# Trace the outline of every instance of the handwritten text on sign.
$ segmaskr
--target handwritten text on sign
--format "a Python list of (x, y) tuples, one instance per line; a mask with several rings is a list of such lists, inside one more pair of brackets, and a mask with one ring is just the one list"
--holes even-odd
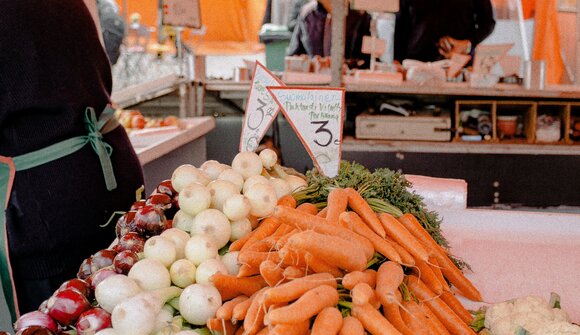
[(163, 0), (163, 14), (162, 18), (163, 24), (168, 25), (182, 27), (188, 27), (197, 29), (201, 27), (201, 20), (199, 0)]
[(341, 155), (343, 121), (344, 89), (339, 88), (276, 87), (267, 87), (305, 146), (318, 170), (323, 174), (329, 177), (337, 176), (339, 170)]
[(246, 108), (244, 123), (242, 130), (240, 144), (240, 152), (247, 151), (255, 151), (258, 147), (261, 140), (272, 123), (278, 114), (279, 110), (278, 106), (266, 88), (268, 86), (283, 86), (283, 83), (279, 80), (259, 62), (256, 62), (255, 70), (251, 87)]

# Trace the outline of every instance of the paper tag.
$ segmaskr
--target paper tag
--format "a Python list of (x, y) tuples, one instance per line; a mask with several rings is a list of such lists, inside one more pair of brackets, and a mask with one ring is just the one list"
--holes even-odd
[(345, 90), (341, 88), (286, 87), (268, 87), (269, 91), (307, 150), (318, 170), (325, 176), (334, 177), (338, 174), (341, 158), (342, 136), (344, 117), (344, 104)]
[(199, 0), (163, 0), (163, 12), (162, 21), (164, 25), (168, 25), (182, 27), (187, 27), (197, 29), (201, 28), (201, 20)]
[(279, 110), (278, 106), (268, 91), (266, 87), (272, 87), (285, 86), (283, 82), (276, 77), (263, 65), (259, 62), (256, 62), (253, 78), (249, 93), (240, 141), (240, 152), (249, 151), (255, 151), (258, 147), (261, 140), (272, 123), (278, 114)]

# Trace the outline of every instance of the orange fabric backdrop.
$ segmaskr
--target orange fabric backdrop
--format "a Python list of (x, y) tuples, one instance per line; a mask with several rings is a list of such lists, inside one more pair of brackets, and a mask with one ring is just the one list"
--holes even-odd
[[(258, 34), (260, 29), (266, 5), (266, 0), (200, 0), (201, 15), (202, 23), (207, 29), (204, 41), (259, 42)], [(141, 14), (143, 24), (156, 27), (158, 18), (158, 0), (126, 0), (127, 4), (127, 11), (128, 15), (137, 12)], [(122, 10), (123, 4), (123, 0), (116, 0)]]

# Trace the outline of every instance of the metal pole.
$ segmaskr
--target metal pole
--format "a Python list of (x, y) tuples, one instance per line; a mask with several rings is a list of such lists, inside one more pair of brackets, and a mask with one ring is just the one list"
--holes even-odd
[(330, 85), (334, 87), (338, 87), (342, 86), (342, 69), (344, 61), (345, 39), (345, 32), (346, 18), (348, 10), (344, 0), (332, 0), (332, 27), (331, 50), (331, 81)]

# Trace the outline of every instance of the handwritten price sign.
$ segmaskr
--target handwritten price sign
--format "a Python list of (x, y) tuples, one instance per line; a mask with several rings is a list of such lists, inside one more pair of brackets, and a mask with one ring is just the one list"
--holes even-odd
[(249, 94), (241, 136), (240, 143), (240, 152), (247, 151), (255, 151), (258, 147), (261, 140), (279, 112), (278, 106), (268, 91), (266, 87), (273, 87), (284, 86), (284, 84), (265, 67), (257, 61)]
[(341, 88), (281, 87), (266, 87), (269, 91), (307, 150), (315, 165), (321, 173), (331, 178), (338, 174), (341, 158), (342, 136), (344, 117), (344, 104), (345, 90)]
[(162, 18), (163, 24), (168, 25), (182, 27), (188, 27), (197, 29), (201, 27), (201, 20), (199, 0), (163, 0), (163, 14)]

